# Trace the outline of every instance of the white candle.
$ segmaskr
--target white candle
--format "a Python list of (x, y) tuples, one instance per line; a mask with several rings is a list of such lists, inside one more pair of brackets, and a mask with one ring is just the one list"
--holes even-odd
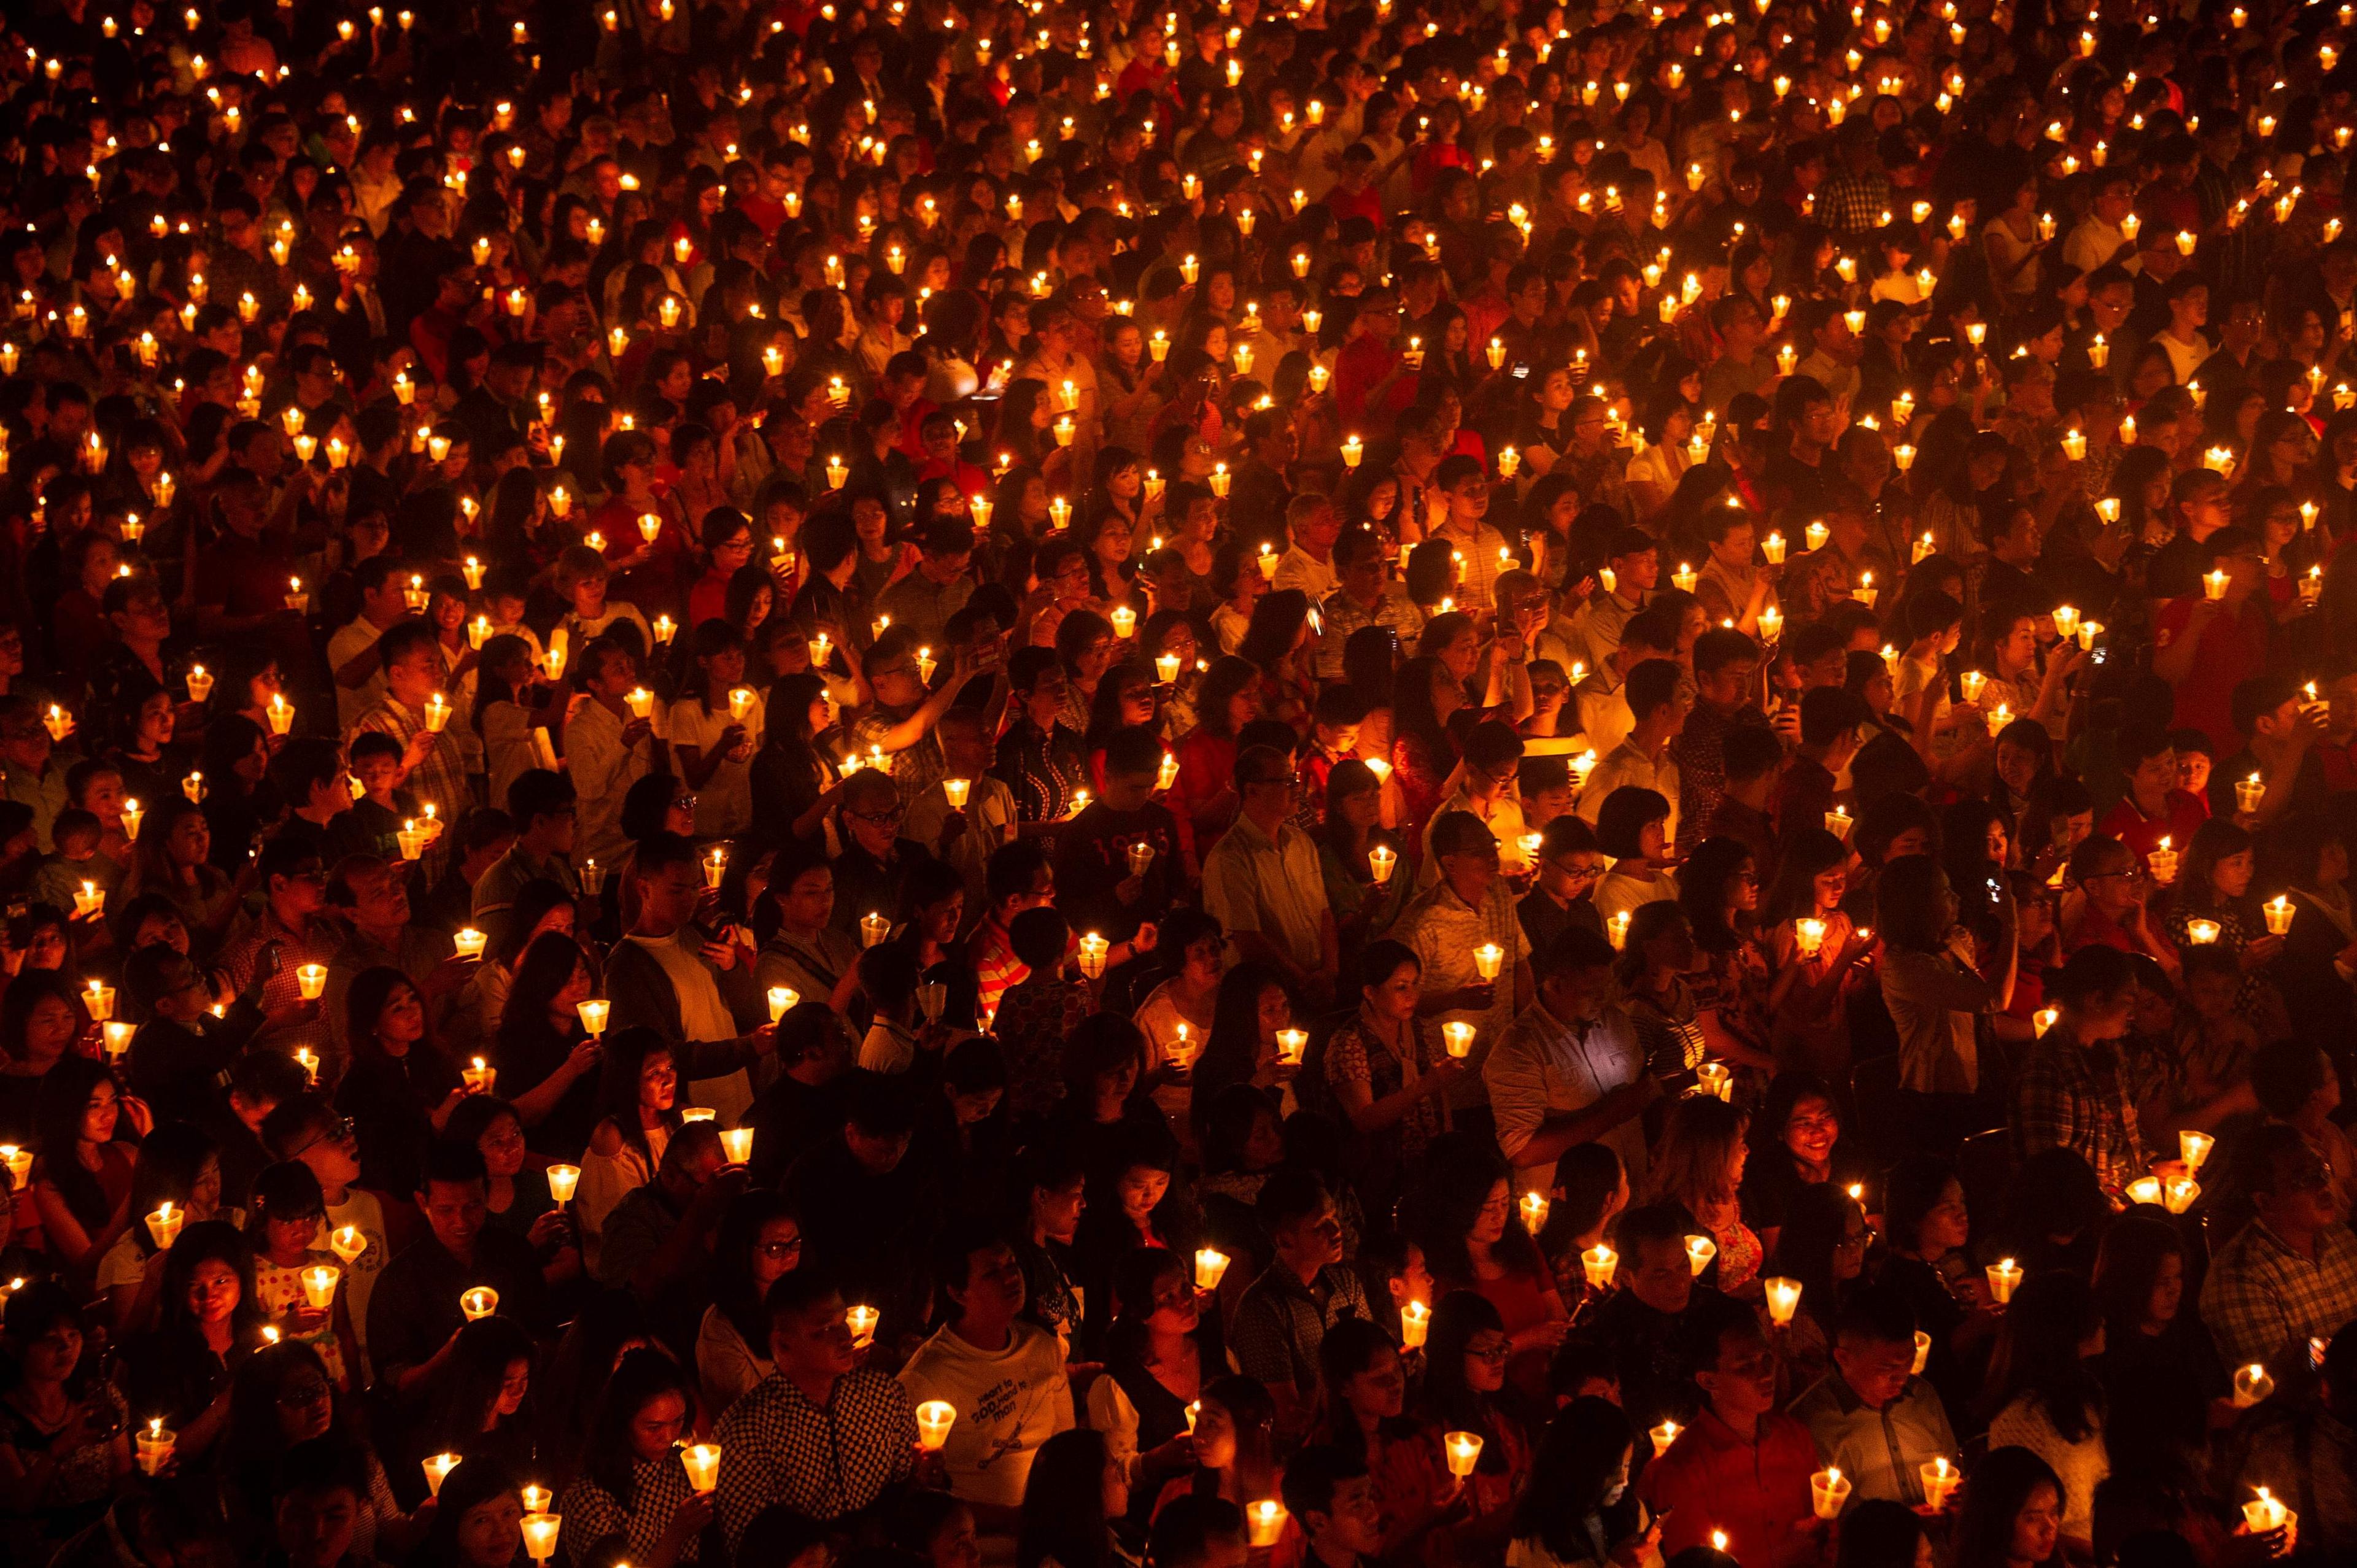
[(1455, 1430), (1445, 1434), (1444, 1441), (1447, 1466), (1451, 1475), (1461, 1479), (1469, 1477), (1478, 1464), (1484, 1442), (1480, 1434)]
[(1767, 1280), (1763, 1286), (1772, 1325), (1781, 1326), (1792, 1324), (1803, 1289), (1802, 1282), (1789, 1278), (1779, 1277)]
[(710, 1494), (716, 1489), (718, 1470), (721, 1457), (721, 1448), (717, 1444), (701, 1443), (683, 1447), (681, 1451), (683, 1462), (692, 1490), (698, 1496)]
[(920, 1449), (927, 1452), (936, 1452), (943, 1446), (956, 1418), (956, 1410), (949, 1402), (934, 1400), (923, 1402), (916, 1406), (915, 1414), (919, 1431)]

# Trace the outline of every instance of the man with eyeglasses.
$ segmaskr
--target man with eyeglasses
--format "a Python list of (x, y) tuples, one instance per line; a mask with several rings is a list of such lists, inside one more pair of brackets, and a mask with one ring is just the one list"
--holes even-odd
[(1811, 1525), (1813, 1507), (1809, 1476), (1819, 1467), (1815, 1444), (1806, 1426), (1776, 1408), (1779, 1362), (1757, 1320), (1748, 1316), (1731, 1317), (1700, 1355), (1694, 1377), (1706, 1403), (1668, 1450), (1645, 1466), (1639, 1484), (1640, 1498), (1663, 1520), (1661, 1548), (1665, 1555), (1708, 1543), (1713, 1530), (1719, 1528), (1754, 1561), (1764, 1563), (1795, 1561), (1787, 1545), (1796, 1531), (1810, 1530), (1819, 1550), (1829, 1527)]
[(2330, 1176), (2299, 1128), (2287, 1123), (2268, 1123), (2251, 1133), (2238, 1161), (2251, 1194), (2254, 1215), (2216, 1253), (2201, 1292), (2200, 1313), (2229, 1366), (2263, 1363), (2276, 1369), (2305, 1366), (2312, 1339), (2331, 1337), (2357, 1316), (2357, 1236), (2336, 1215)]
[(1601, 913), (1589, 896), (1606, 870), (1606, 858), (1596, 843), (1592, 828), (1576, 816), (1563, 816), (1547, 824), (1537, 859), (1535, 886), (1516, 904), (1516, 914), (1533, 953), (1546, 951), (1566, 929), (1580, 929), (1601, 940), (1606, 935)]
[(1330, 996), (1340, 961), (1339, 931), (1326, 900), (1316, 845), (1290, 822), (1296, 777), (1290, 757), (1274, 746), (1244, 747), (1234, 763), (1233, 778), (1240, 802), (1239, 817), (1205, 859), (1203, 874), (1204, 908), (1223, 925), (1237, 957), (1273, 965), (1290, 983), (1318, 997)]
[(874, 913), (896, 920), (899, 909), (901, 885), (910, 866), (932, 859), (923, 846), (902, 835), (905, 797), (892, 778), (865, 768), (844, 780), (836, 811), (836, 850), (834, 859), (835, 898), (830, 920), (834, 929), (856, 940), (860, 937), (862, 919)]

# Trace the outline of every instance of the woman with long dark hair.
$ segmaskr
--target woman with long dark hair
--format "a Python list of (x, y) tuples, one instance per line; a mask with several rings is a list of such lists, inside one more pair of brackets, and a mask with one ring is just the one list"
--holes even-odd
[(1456, 1135), (1436, 1151), (1415, 1198), (1413, 1235), (1423, 1251), (1437, 1291), (1472, 1293), (1485, 1303), (1508, 1337), (1513, 1359), (1505, 1369), (1517, 1394), (1526, 1399), (1542, 1398), (1548, 1358), (1564, 1340), (1570, 1320), (1550, 1267), (1519, 1213), (1512, 1170), (1491, 1146)]
[(1259, 669), (1243, 657), (1222, 656), (1204, 673), (1196, 693), (1197, 726), (1175, 747), (1180, 772), (1167, 801), (1176, 816), (1190, 858), (1200, 864), (1194, 844), (1209, 844), (1233, 822), (1238, 804), (1232, 779), (1242, 729), (1262, 714)]
[(274, 1536), (271, 1487), (279, 1459), (298, 1444), (328, 1440), (350, 1452), (356, 1460), (362, 1482), (352, 1520), (352, 1550), (357, 1557), (396, 1561), (423, 1535), (425, 1522), (402, 1509), (376, 1449), (353, 1428), (343, 1399), (317, 1352), (308, 1345), (290, 1341), (264, 1345), (240, 1362), (232, 1383), (228, 1424), (221, 1444), (222, 1485), (231, 1526), (244, 1543)]
[(347, 993), (347, 1036), (352, 1062), (337, 1089), (337, 1107), (359, 1128), (363, 1185), (382, 1192), (414, 1193), (425, 1144), (436, 1135), (466, 1092), (459, 1071), (431, 1036), (426, 1010), (418, 990), (399, 969), (381, 965), (355, 975)]
[(2012, 1294), (1992, 1360), (1985, 1402), (1991, 1414), (1989, 1435), (1991, 1445), (2026, 1447), (2046, 1462), (2061, 1480), (2061, 1534), (2080, 1558), (2093, 1555), (2094, 1488), (2111, 1471), (2103, 1431), (2106, 1400), (2093, 1363), (2105, 1348), (2104, 1323), (2089, 1285), (2077, 1275), (2054, 1270), (2029, 1277)]
[(232, 1377), (242, 1360), (264, 1344), (263, 1314), (253, 1294), (252, 1256), (241, 1233), (226, 1220), (217, 1219), (182, 1229), (167, 1257), (162, 1299), (156, 1328), (124, 1341), (122, 1384), (128, 1404), (145, 1419), (159, 1418), (178, 1434), (176, 1451), (183, 1466), (207, 1456), (227, 1423)]
[(1179, 1496), (1223, 1499), (1240, 1509), (1257, 1499), (1275, 1496), (1281, 1468), (1276, 1457), (1275, 1434), (1275, 1407), (1268, 1391), (1258, 1380), (1239, 1375), (1217, 1378), (1201, 1391), (1190, 1439), (1192, 1468), (1166, 1483), (1155, 1506), (1156, 1514)]
[[(208, 1133), (188, 1122), (167, 1122), (158, 1126), (138, 1144), (127, 1213), (145, 1217), (168, 1202), (186, 1211), (186, 1224), (214, 1219), (219, 1215), (222, 1187), (219, 1147)], [(106, 1296), (107, 1321), (115, 1336), (151, 1326), (160, 1301), (161, 1270), (149, 1264), (160, 1249), (150, 1227), (126, 1223), (97, 1267), (96, 1288)]]
[(842, 779), (835, 762), (820, 738), (834, 730), (837, 713), (826, 679), (816, 671), (783, 675), (770, 688), (767, 703), (765, 738), (751, 765), (750, 789), (754, 816), (763, 836), (775, 841), (813, 836), (835, 800)]
[(431, 1526), (417, 1561), (441, 1568), (513, 1568), (522, 1548), (521, 1477), (517, 1471), (495, 1457), (482, 1456), (465, 1459), (445, 1477)]
[[(494, 1052), (522, 961), (538, 936), (553, 931), (569, 938), (575, 933), (577, 908), (573, 893), (554, 879), (538, 877), (522, 885), (497, 938), (491, 941), (460, 989), (453, 1012), (446, 1022), (445, 1041), (455, 1057)], [(509, 1061), (498, 1060), (504, 1079), (521, 1077)], [(522, 1094), (526, 1086), (509, 1088), (511, 1094)]]
[(1414, 1410), (1422, 1431), (1418, 1453), (1433, 1496), (1446, 1495), (1454, 1483), (1446, 1466), (1444, 1438), (1450, 1433), (1469, 1433), (1483, 1439), (1479, 1459), (1462, 1487), (1469, 1517), (1464, 1523), (1440, 1527), (1446, 1550), (1472, 1559), (1495, 1551), (1507, 1538), (1515, 1503), (1532, 1472), (1532, 1446), (1523, 1423), (1507, 1411), (1502, 1398), (1513, 1347), (1495, 1305), (1469, 1290), (1454, 1290), (1441, 1295), (1434, 1306), (1426, 1348), (1426, 1377)]
[(124, 1397), (103, 1373), (99, 1346), (85, 1337), (81, 1312), (70, 1290), (53, 1280), (38, 1279), (13, 1293), (5, 1306), (4, 1345), (11, 1377), (0, 1398), (0, 1470), (9, 1474), (12, 1551), (48, 1553), (102, 1514), (131, 1471), (132, 1447)]
[(1167, 1250), (1140, 1248), (1125, 1255), (1114, 1268), (1114, 1318), (1106, 1337), (1106, 1373), (1092, 1384), (1088, 1397), (1089, 1424), (1105, 1434), (1114, 1455), (1135, 1478), (1135, 1495), (1142, 1500), (1157, 1496), (1168, 1480), (1191, 1465), (1187, 1407), (1203, 1393), (1206, 1368), (1216, 1368), (1203, 1342), (1201, 1304), (1187, 1258)]
[(420, 1386), (402, 1424), (398, 1455), (392, 1468), (398, 1490), (414, 1507), (423, 1489), (422, 1460), (432, 1455), (455, 1452), (464, 1459), (492, 1457), (531, 1475), (540, 1456), (540, 1422), (531, 1404), (535, 1350), (528, 1334), (511, 1318), (493, 1315), (466, 1323), (453, 1338), (449, 1353)]
[(2190, 1294), (2184, 1246), (2176, 1224), (2147, 1208), (2121, 1216), (2106, 1229), (2098, 1246), (2093, 1289), (2094, 1303), (2104, 1322), (2104, 1348), (2093, 1368), (2112, 1405), (2128, 1399), (2149, 1418), (2161, 1422), (2177, 1443), (2197, 1446), (2206, 1441), (2211, 1402), (2231, 1395), (2231, 1380)]
[(758, 1188), (736, 1196), (724, 1214), (714, 1251), (713, 1301), (704, 1313), (696, 1338), (694, 1359), (703, 1406), (708, 1419), (716, 1423), (732, 1404), (772, 1373), (766, 1303), (770, 1285), (801, 1265), (803, 1235), (793, 1208), (776, 1193)]
[(596, 980), (589, 956), (567, 929), (545, 929), (521, 950), (490, 1059), (500, 1074), (495, 1085), (511, 1102), (534, 1153), (569, 1162), (578, 1157), (595, 1124), (597, 1077), (603, 1048), (587, 1035), (576, 1009), (593, 994)]
[(1620, 1506), (1629, 1488), (1633, 1434), (1628, 1416), (1616, 1402), (1585, 1396), (1567, 1405), (1552, 1420), (1529, 1466), (1530, 1482), (1508, 1517), (1513, 1550), (1523, 1563), (1554, 1568), (1580, 1564), (1599, 1568), (1622, 1559), (1607, 1514)]
[[(1362, 980), (1357, 1011), (1333, 1029), (1313, 1056), (1326, 1090), (1358, 1137), (1361, 1188), (1376, 1210), (1388, 1212), (1403, 1186), (1403, 1172), (1419, 1165), (1427, 1148), (1446, 1128), (1444, 1095), (1465, 1077), (1462, 1065), (1448, 1056), (1419, 1016), (1421, 961), (1410, 947), (1385, 938), (1370, 944), (1357, 971)], [(1372, 784), (1362, 765), (1346, 762), (1336, 768), (1354, 768)]]
[(649, 1568), (669, 1568), (700, 1560), (705, 1530), (714, 1520), (713, 1494), (693, 1490), (677, 1447), (694, 1427), (694, 1404), (685, 1379), (670, 1356), (657, 1349), (631, 1349), (623, 1355), (604, 1388), (582, 1444), (578, 1477), (558, 1497), (556, 1510), (564, 1520), (559, 1546), (575, 1563), (585, 1563), (619, 1536), (628, 1560)]
[(2063, 1486), (2053, 1468), (2033, 1450), (2018, 1445), (1996, 1445), (1974, 1469), (1955, 1530), (1954, 1568), (2042, 1568), (2072, 1560), (2063, 1549)]
[[(81, 1056), (60, 1058), (42, 1079), (35, 1107), (35, 1140), (41, 1153), (33, 1169), (33, 1197), (47, 1250), (68, 1277), (86, 1286), (117, 1239), (133, 1221), (129, 1203), (136, 1158), (133, 1142), (117, 1138), (120, 1131), (145, 1132), (153, 1126), (144, 1106), (127, 1095), (113, 1069)], [(127, 1113), (133, 1127), (120, 1126)]]
[(1242, 1083), (1262, 1091), (1275, 1111), (1283, 1105), (1298, 1069), (1281, 1061), (1275, 1033), (1294, 1026), (1293, 999), (1280, 974), (1268, 964), (1249, 961), (1232, 967), (1222, 979), (1215, 1004), (1211, 1035), (1193, 1067), (1190, 1116), (1200, 1138), (1204, 1133), (1211, 1108), (1226, 1090)]
[(1864, 1184), (1878, 1174), (1869, 1156), (1844, 1139), (1844, 1122), (1838, 1101), (1829, 1084), (1813, 1072), (1780, 1072), (1772, 1080), (1749, 1128), (1751, 1148), (1741, 1186), (1742, 1217), (1759, 1236), (1763, 1248), (1773, 1253), (1788, 1206), (1803, 1187), (1827, 1185), (1846, 1189), (1852, 1183)]
[(585, 1259), (594, 1274), (604, 1219), (625, 1195), (651, 1180), (669, 1142), (683, 1122), (675, 1103), (679, 1077), (673, 1049), (651, 1028), (637, 1027), (614, 1032), (605, 1037), (595, 1111), (597, 1116), (587, 1148), (581, 1157), (582, 1173), (574, 1208)]
[(1051, 1435), (1036, 1452), (1025, 1484), (1017, 1532), (1017, 1568), (1128, 1568), (1143, 1560), (1143, 1545), (1126, 1517), (1133, 1495), (1129, 1473), (1100, 1431), (1078, 1427)]

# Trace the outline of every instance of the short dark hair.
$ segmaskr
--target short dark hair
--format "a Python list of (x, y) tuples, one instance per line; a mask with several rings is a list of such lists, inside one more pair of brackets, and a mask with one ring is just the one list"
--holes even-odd
[(1302, 1166), (1286, 1165), (1268, 1175), (1255, 1201), (1255, 1212), (1265, 1230), (1273, 1236), (1278, 1230), (1318, 1215), (1330, 1198), (1325, 1182), (1318, 1173)]
[(1916, 1316), (1907, 1297), (1892, 1287), (1878, 1284), (1858, 1289), (1843, 1304), (1835, 1323), (1835, 1341), (1911, 1345), (1918, 1326)]
[(1286, 1466), (1280, 1487), (1281, 1500), (1293, 1517), (1306, 1522), (1311, 1512), (1331, 1516), (1335, 1493), (1340, 1484), (1368, 1475), (1366, 1460), (1329, 1443), (1304, 1446)]
[(429, 1195), (432, 1184), (460, 1185), (488, 1181), (488, 1171), (482, 1155), (475, 1143), (439, 1137), (429, 1142), (420, 1163), (417, 1193)]
[(1674, 702), (1684, 672), (1673, 660), (1650, 659), (1638, 663), (1630, 672), (1625, 684), (1626, 698), (1632, 716), (1640, 723)]

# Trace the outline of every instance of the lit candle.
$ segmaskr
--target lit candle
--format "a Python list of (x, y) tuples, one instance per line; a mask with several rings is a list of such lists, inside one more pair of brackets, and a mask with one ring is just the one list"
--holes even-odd
[(756, 1131), (748, 1126), (721, 1130), (719, 1136), (728, 1164), (742, 1165), (748, 1162)]
[(1444, 1025), (1442, 1029), (1448, 1053), (1452, 1058), (1463, 1059), (1469, 1056), (1470, 1047), (1477, 1032), (1474, 1026), (1459, 1021), (1452, 1021)]
[(1597, 1245), (1579, 1253), (1587, 1283), (1591, 1289), (1603, 1290), (1611, 1287), (1617, 1267), (1619, 1254), (1609, 1245), (1599, 1241)]
[(462, 1311), (468, 1321), (474, 1321), (492, 1315), (497, 1309), (499, 1295), (495, 1290), (487, 1286), (476, 1286), (461, 1294)]
[(1485, 1441), (1480, 1434), (1463, 1431), (1453, 1431), (1445, 1434), (1444, 1441), (1447, 1466), (1450, 1474), (1460, 1479), (1470, 1477), (1479, 1460)]
[(1824, 1471), (1813, 1474), (1810, 1478), (1814, 1515), (1817, 1519), (1830, 1520), (1839, 1517), (1853, 1489), (1853, 1483), (1842, 1476), (1837, 1467), (1829, 1467)]
[(845, 1322), (853, 1336), (855, 1348), (866, 1348), (872, 1343), (879, 1317), (877, 1309), (863, 1304), (847, 1307), (845, 1314)]
[(884, 941), (889, 934), (890, 921), (879, 913), (872, 912), (861, 918), (860, 924), (863, 947), (875, 947)]
[(1297, 1028), (1290, 1028), (1276, 1031), (1280, 1064), (1297, 1066), (1303, 1061), (1308, 1037), (1307, 1032)]
[(1431, 1314), (1430, 1306), (1421, 1301), (1412, 1300), (1403, 1305), (1401, 1310), (1402, 1341), (1405, 1348), (1421, 1348), (1426, 1342)]
[(2239, 1369), (2233, 1375), (2233, 1402), (2236, 1409), (2248, 1408), (2263, 1402), (2275, 1391), (2275, 1381), (2263, 1364), (2254, 1363)]
[(1501, 948), (1494, 942), (1486, 942), (1473, 950), (1473, 956), (1480, 978), (1486, 982), (1495, 981), (1501, 973), (1504, 953)]
[(1617, 950), (1624, 950), (1632, 918), (1632, 911), (1623, 910), (1613, 915), (1607, 919), (1608, 934), (1612, 947)]
[(454, 945), (458, 957), (479, 961), (486, 948), (488, 938), (486, 933), (475, 928), (468, 927), (460, 929), (454, 937)]
[(527, 1513), (521, 1522), (527, 1555), (536, 1563), (546, 1563), (554, 1554), (561, 1530), (562, 1519), (559, 1515), (535, 1511)]
[(461, 1456), (455, 1453), (444, 1452), (427, 1457), (421, 1463), (429, 1485), (429, 1497), (438, 1497), (439, 1488), (447, 1476), (461, 1461)]
[(2267, 1487), (2258, 1487), (2255, 1500), (2243, 1505), (2247, 1528), (2253, 1534), (2266, 1533), (2283, 1529), (2298, 1517), (2275, 1497)]
[(2159, 1204), (2162, 1200), (2162, 1183), (2158, 1176), (2147, 1176), (2131, 1180), (2126, 1187), (2126, 1194), (2131, 1204)]
[(572, 1199), (581, 1176), (580, 1166), (565, 1164), (554, 1164), (545, 1168), (545, 1175), (553, 1200), (561, 1208)]
[(1796, 920), (1794, 927), (1796, 946), (1803, 957), (1814, 957), (1820, 951), (1826, 930), (1826, 922), (1819, 918), (1808, 918)]
[(1261, 1499), (1247, 1506), (1248, 1533), (1249, 1544), (1254, 1547), (1268, 1547), (1275, 1545), (1282, 1537), (1288, 1516), (1282, 1503), (1274, 1499)]
[(82, 998), (89, 1015), (93, 1021), (102, 1022), (113, 1017), (116, 989), (93, 979), (88, 983)]
[(791, 1011), (800, 1001), (799, 993), (790, 987), (780, 986), (768, 988), (767, 998), (771, 1024), (780, 1023), (787, 1012)]
[(137, 1434), (137, 1462), (142, 1473), (152, 1477), (158, 1474), (174, 1451), (177, 1436), (173, 1430), (166, 1427), (161, 1417), (151, 1418), (145, 1430)]
[(2269, 934), (2279, 937), (2287, 935), (2291, 926), (2294, 911), (2286, 896), (2278, 896), (2263, 906), (2263, 914)]
[(1083, 975), (1092, 980), (1102, 978), (1108, 960), (1111, 942), (1098, 932), (1090, 932), (1081, 939), (1079, 944), (1079, 961)]
[(1684, 1243), (1689, 1262), (1690, 1274), (1698, 1277), (1709, 1265), (1717, 1254), (1716, 1241), (1710, 1237), (1697, 1234), (1686, 1236)]
[(330, 1232), (329, 1239), (330, 1248), (346, 1265), (351, 1264), (366, 1253), (369, 1244), (366, 1236), (356, 1226), (345, 1225)]
[(1933, 1510), (1943, 1509), (1962, 1483), (1962, 1473), (1945, 1457), (1938, 1457), (1920, 1465), (1919, 1473), (1927, 1503)]
[(135, 1032), (135, 1027), (126, 1021), (110, 1020), (102, 1026), (106, 1054), (111, 1061), (117, 1060), (125, 1054)]
[(1706, 1061), (1695, 1069), (1698, 1087), (1703, 1094), (1724, 1101), (1730, 1101), (1732, 1078), (1730, 1069), (1720, 1063)]
[(920, 1402), (915, 1409), (915, 1418), (918, 1425), (920, 1449), (926, 1452), (937, 1452), (943, 1446), (956, 1418), (956, 1410), (949, 1402), (935, 1400)]
[(1999, 1305), (2008, 1303), (2012, 1294), (2024, 1277), (2024, 1271), (2013, 1258), (2008, 1257), (1986, 1266), (1986, 1274), (1990, 1295)]
[(1764, 1282), (1764, 1292), (1772, 1324), (1779, 1326), (1787, 1326), (1792, 1322), (1803, 1290), (1802, 1282), (1786, 1277), (1776, 1277)]
[(1370, 868), (1373, 880), (1378, 886), (1388, 884), (1397, 863), (1397, 854), (1386, 845), (1377, 844), (1369, 850), (1368, 854)]
[(716, 1490), (721, 1455), (720, 1445), (709, 1443), (701, 1443), (683, 1447), (680, 1452), (692, 1491), (698, 1496), (708, 1495)]
[(2193, 1178), (2188, 1176), (2172, 1179), (2164, 1185), (2164, 1206), (2170, 1214), (2184, 1214), (2201, 1193), (2200, 1186)]
[(2209, 945), (2217, 942), (2222, 928), (2219, 922), (2204, 918), (2189, 920), (2187, 929), (2189, 941), (2195, 945)]
[(1931, 1334), (1918, 1329), (1914, 1335), (1914, 1355), (1911, 1366), (1911, 1374), (1919, 1376), (1922, 1374), (1928, 1362), (1928, 1358), (1933, 1343)]
[(577, 1004), (577, 1010), (586, 1031), (594, 1039), (604, 1034), (610, 1013), (610, 1000), (592, 999)]
[(1226, 1255), (1211, 1246), (1197, 1250), (1194, 1260), (1197, 1289), (1208, 1291), (1217, 1289), (1232, 1260)]
[(173, 1244), (185, 1221), (186, 1210), (167, 1200), (157, 1209), (145, 1216), (145, 1222), (155, 1243), (159, 1251), (168, 1250)]
[(326, 967), (317, 963), (308, 963), (297, 967), (296, 975), (301, 1000), (317, 1000), (323, 994), (327, 978)]
[(331, 1305), (340, 1275), (340, 1270), (331, 1265), (317, 1265), (302, 1271), (300, 1278), (307, 1304), (315, 1310), (325, 1310)]
[(2198, 1172), (2214, 1146), (2216, 1139), (2212, 1135), (2199, 1131), (2184, 1130), (2179, 1133), (2180, 1152), (2182, 1159), (2189, 1170)]

